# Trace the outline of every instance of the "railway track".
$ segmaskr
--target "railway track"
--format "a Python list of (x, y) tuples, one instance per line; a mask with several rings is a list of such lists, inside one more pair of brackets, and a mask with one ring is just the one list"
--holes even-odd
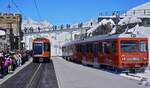
[(40, 64), (36, 70), (33, 75), (29, 81), (29, 82), (26, 87), (27, 88), (32, 88), (32, 86), (34, 83), (35, 79), (39, 76), (40, 70), (42, 64)]
[(0, 84), (0, 88), (58, 88), (57, 82), (54, 69), (53, 64), (54, 63), (32, 63), (11, 78), (5, 82), (1, 85)]

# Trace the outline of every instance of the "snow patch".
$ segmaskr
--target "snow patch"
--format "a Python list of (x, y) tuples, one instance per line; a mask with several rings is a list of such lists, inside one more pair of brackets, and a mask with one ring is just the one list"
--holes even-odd
[(139, 81), (139, 85), (144, 85), (142, 86), (150, 87), (150, 67), (147, 67), (147, 68), (144, 73), (140, 73), (134, 74), (129, 73), (128, 75), (123, 73), (119, 75), (130, 79), (138, 80)]
[(139, 18), (135, 16), (126, 16), (128, 17), (124, 17), (123, 20), (122, 18), (118, 24), (121, 25), (125, 25), (133, 23), (139, 23), (143, 21)]
[(31, 28), (32, 26), (33, 29), (37, 29), (39, 27), (42, 29), (48, 28), (52, 28), (53, 25), (47, 21), (46, 20), (42, 21), (37, 21), (33, 20), (30, 18), (26, 19), (28, 20), (23, 20), (22, 26), (23, 30), (25, 28)]
[(97, 24), (97, 23), (96, 19), (91, 19), (88, 21), (83, 23), (83, 27), (90, 27)]
[(102, 25), (105, 25), (110, 24), (112, 28), (113, 25), (115, 25), (114, 21), (112, 19), (108, 19), (107, 21), (107, 19), (103, 19), (102, 21), (97, 24), (92, 26), (92, 28), (87, 31), (87, 33), (88, 35), (95, 31), (96, 30), (98, 30), (96, 29)]

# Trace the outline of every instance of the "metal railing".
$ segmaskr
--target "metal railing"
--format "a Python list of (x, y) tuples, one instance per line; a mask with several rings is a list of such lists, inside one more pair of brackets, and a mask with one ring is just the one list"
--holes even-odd
[(150, 16), (150, 9), (140, 9), (138, 10), (134, 10), (122, 11), (124, 10), (120, 11), (109, 11), (101, 12), (100, 11), (99, 16), (108, 16), (121, 15), (119, 16), (123, 15), (124, 16), (137, 15)]

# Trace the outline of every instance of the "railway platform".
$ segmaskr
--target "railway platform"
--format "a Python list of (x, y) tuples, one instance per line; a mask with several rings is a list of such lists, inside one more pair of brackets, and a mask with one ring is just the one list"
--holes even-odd
[(121, 77), (120, 75), (109, 72), (104, 70), (98, 69), (93, 68), (70, 62), (65, 60), (60, 57), (52, 57), (52, 62), (50, 63), (33, 63), (31, 62), (27, 64), (26, 65), (22, 70), (18, 71), (19, 72), (15, 74), (2, 83), (0, 84), (0, 88), (113, 88), (111, 87), (118, 88), (144, 88), (144, 86), (143, 85), (139, 85), (139, 81), (135, 80), (127, 79), (129, 78)]
[(144, 86), (137, 84), (140, 82), (136, 80), (127, 79), (129, 78), (122, 77), (117, 74), (111, 73), (110, 72), (98, 69), (96, 69), (89, 67), (74, 63), (70, 62), (67, 61), (59, 57), (57, 58), (53, 58), (53, 61), (56, 74), (58, 82), (59, 88), (113, 88), (144, 88)]

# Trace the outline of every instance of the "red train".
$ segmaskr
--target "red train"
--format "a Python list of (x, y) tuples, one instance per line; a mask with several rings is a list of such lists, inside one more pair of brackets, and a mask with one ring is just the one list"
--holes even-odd
[(62, 48), (62, 55), (65, 59), (73, 61), (80, 62), (83, 64), (88, 65), (92, 65), (96, 67), (110, 68), (118, 72), (139, 72), (144, 71), (148, 64), (148, 38), (141, 36), (143, 35), (127, 34), (116, 34), (114, 35), (103, 35), (91, 38), (89, 38), (82, 40), (77, 40), (64, 44)]
[(49, 39), (45, 38), (36, 38), (34, 39), (33, 40), (33, 62), (50, 62), (51, 52), (50, 46), (51, 46)]

